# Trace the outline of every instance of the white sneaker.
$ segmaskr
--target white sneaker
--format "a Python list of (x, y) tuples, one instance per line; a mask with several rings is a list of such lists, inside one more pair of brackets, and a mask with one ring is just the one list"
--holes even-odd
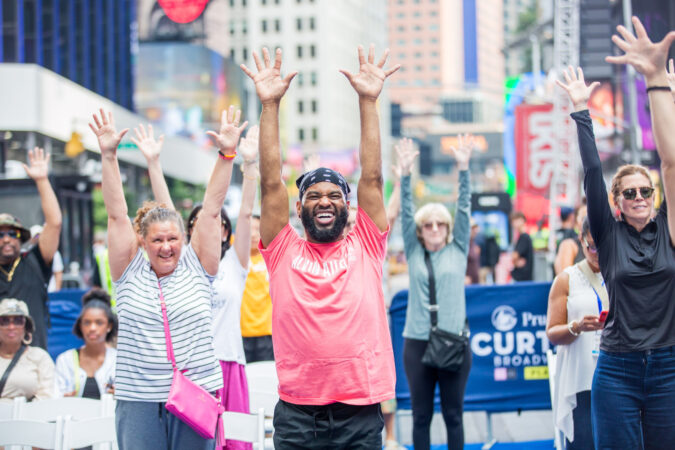
[(400, 445), (397, 441), (393, 440), (387, 440), (385, 444), (384, 450), (405, 450), (405, 447)]

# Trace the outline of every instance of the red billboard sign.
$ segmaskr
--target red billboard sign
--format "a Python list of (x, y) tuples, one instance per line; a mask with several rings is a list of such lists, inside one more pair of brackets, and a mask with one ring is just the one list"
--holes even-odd
[(553, 143), (555, 136), (555, 123), (553, 123), (552, 105), (548, 104), (541, 105), (520, 105), (515, 108), (515, 135), (516, 161), (516, 180), (518, 192), (525, 191), (530, 194), (537, 194), (548, 197), (552, 177), (554, 170)]

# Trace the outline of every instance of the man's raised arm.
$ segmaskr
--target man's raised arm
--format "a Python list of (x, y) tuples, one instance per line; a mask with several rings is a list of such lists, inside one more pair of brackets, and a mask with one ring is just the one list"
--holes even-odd
[(368, 215), (382, 232), (388, 229), (388, 224), (382, 191), (383, 181), (379, 119), (377, 111), (377, 100), (383, 86), (385, 79), (399, 69), (399, 64), (387, 70), (383, 68), (389, 52), (388, 48), (378, 63), (374, 64), (374, 46), (370, 45), (367, 61), (362, 46), (358, 47), (359, 69), (358, 74), (352, 74), (344, 70), (340, 70), (347, 78), (359, 96), (359, 106), (361, 121), (360, 162), (361, 166), (361, 175), (358, 185), (357, 196), (359, 205)]
[(45, 153), (42, 148), (35, 147), (28, 155), (29, 165), (22, 165), (29, 177), (33, 179), (36, 184), (41, 201), (42, 210), (45, 218), (45, 223), (43, 229), (39, 237), (38, 244), (43, 260), (49, 265), (51, 265), (54, 255), (58, 249), (62, 222), (62, 215), (56, 195), (48, 179), (48, 165), (50, 157), (50, 153)]
[(260, 233), (263, 246), (267, 247), (281, 230), (288, 224), (289, 216), (288, 194), (281, 177), (282, 166), (279, 137), (279, 106), (282, 98), (297, 72), (292, 72), (282, 79), (280, 70), (282, 61), (282, 53), (280, 48), (276, 50), (274, 65), (271, 65), (270, 54), (266, 47), (262, 49), (263, 61), (261, 62), (257, 52), (252, 52), (258, 72), (254, 73), (243, 64), (239, 67), (255, 82), (256, 91), (262, 105), (262, 111), (259, 128), (259, 148), (261, 187), (261, 210)]

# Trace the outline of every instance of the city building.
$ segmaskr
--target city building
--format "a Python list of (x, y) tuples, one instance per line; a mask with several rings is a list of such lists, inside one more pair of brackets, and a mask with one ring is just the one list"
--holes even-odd
[(33, 0), (5, 0), (1, 2), (0, 39), (0, 62), (30, 63), (39, 65), (67, 78), (96, 93), (103, 96), (128, 109), (132, 109), (133, 79), (131, 68), (131, 31), (135, 18), (135, 0), (101, 1)]
[[(0, 3), (0, 69), (0, 91), (5, 107), (0, 112), (0, 211), (16, 214), (28, 225), (41, 223), (35, 186), (26, 176), (20, 163), (27, 162), (27, 152), (35, 146), (43, 147), (51, 153), (51, 180), (62, 207), (64, 222), (59, 249), (66, 264), (77, 262), (85, 272), (92, 268), (91, 247), (95, 223), (105, 227), (105, 214), (100, 201), (100, 155), (95, 137), (87, 125), (99, 107), (113, 112), (119, 129), (136, 126), (148, 120), (133, 113), (134, 76), (132, 63), (137, 51), (135, 0), (103, 0), (87, 1), (65, 0), (5, 0)], [(162, 161), (169, 185), (179, 184), (192, 187), (205, 184), (213, 164), (213, 152), (206, 151), (190, 140), (178, 136), (165, 139)], [(130, 212), (151, 196), (144, 158), (130, 141), (133, 131), (123, 141), (118, 154)], [(97, 211), (103, 215), (96, 222)]]
[(495, 190), (503, 186), (499, 176), (501, 172), (504, 90), (504, 35), (502, 2), (467, 0), (388, 0), (388, 31), (392, 54), (404, 63), (401, 74), (392, 84), (390, 92), (391, 102), (400, 106), (401, 134), (416, 138), (420, 149), (419, 168), (425, 188), (417, 191), (428, 199), (452, 203), (456, 197), (454, 167), (450, 147), (457, 144), (457, 134), (473, 133), (479, 146), (472, 159), (472, 183), (474, 191)]
[[(206, 4), (202, 14), (185, 30), (160, 18), (154, 0), (139, 0), (139, 37), (141, 42), (158, 39), (158, 33), (146, 28), (151, 22), (162, 25), (164, 39), (171, 35), (176, 39), (206, 46), (219, 54), (229, 56), (237, 65), (243, 63), (255, 70), (252, 53), (266, 47), (273, 53), (277, 47), (283, 50), (283, 72), (299, 71), (284, 99), (280, 115), (280, 135), (286, 163), (290, 166), (292, 172), (302, 170), (303, 155), (314, 153), (320, 155), (321, 163), (336, 168), (349, 176), (357, 171), (357, 155), (360, 133), (357, 98), (348, 82), (338, 70), (358, 71), (357, 46), (374, 44), (378, 58), (387, 46), (386, 0), (367, 1), (353, 0), (334, 1), (328, 0), (212, 0)], [(388, 80), (380, 100), (380, 112), (383, 148), (391, 147), (387, 90), (398, 77), (398, 73)], [(245, 83), (248, 99), (247, 116), (249, 120), (259, 116), (259, 106), (253, 84), (248, 78)], [(387, 65), (399, 63), (393, 51)]]

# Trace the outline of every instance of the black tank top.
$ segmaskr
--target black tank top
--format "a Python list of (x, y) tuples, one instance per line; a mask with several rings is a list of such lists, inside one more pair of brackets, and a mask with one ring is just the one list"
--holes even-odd
[(100, 399), (100, 393), (98, 385), (94, 377), (88, 377), (84, 386), (82, 398)]

